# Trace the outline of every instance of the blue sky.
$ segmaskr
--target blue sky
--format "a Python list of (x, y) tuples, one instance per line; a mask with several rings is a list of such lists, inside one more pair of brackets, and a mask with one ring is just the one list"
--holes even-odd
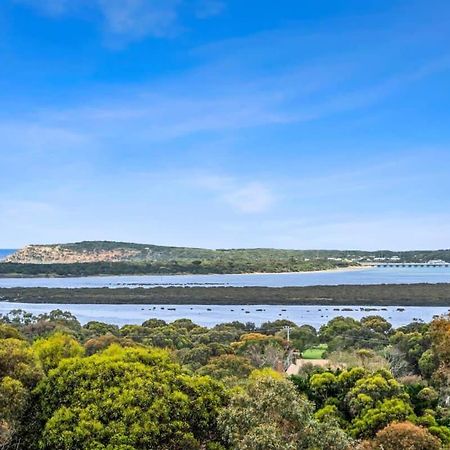
[(209, 247), (357, 248), (450, 248), (450, 5), (447, 1), (353, 0), (240, 1), (236, 0), (3, 0), (0, 9), (0, 247), (17, 247), (27, 244), (101, 239)]

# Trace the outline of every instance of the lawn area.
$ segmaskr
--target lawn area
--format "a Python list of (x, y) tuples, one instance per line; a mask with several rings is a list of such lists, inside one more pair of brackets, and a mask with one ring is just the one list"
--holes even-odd
[(320, 345), (306, 349), (302, 354), (302, 358), (305, 359), (312, 359), (310, 360), (318, 359), (322, 359), (324, 354), (327, 349), (327, 344), (320, 344)]

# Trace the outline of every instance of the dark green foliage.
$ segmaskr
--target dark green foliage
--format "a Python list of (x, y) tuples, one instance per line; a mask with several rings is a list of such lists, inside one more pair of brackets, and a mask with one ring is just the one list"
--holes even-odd
[(351, 285), (272, 288), (264, 287), (215, 287), (211, 290), (200, 287), (155, 287), (150, 289), (140, 288), (77, 288), (73, 289), (55, 288), (0, 288), (0, 300), (15, 302), (34, 303), (121, 304), (194, 304), (217, 305), (250, 304), (255, 305), (267, 304), (278, 305), (315, 305), (319, 303), (325, 306), (352, 305), (364, 308), (369, 304), (376, 306), (393, 306), (401, 304), (405, 306), (450, 306), (450, 284), (421, 284), (397, 285)]
[(101, 336), (110, 333), (114, 335), (119, 335), (119, 328), (117, 325), (109, 324), (97, 321), (90, 321), (83, 326), (84, 329), (89, 331), (92, 336)]
[(301, 352), (316, 345), (319, 341), (316, 329), (309, 325), (301, 325), (303, 326), (293, 328), (290, 332), (290, 337), (292, 344), (294, 348)]
[(370, 349), (380, 349), (386, 346), (388, 342), (388, 336), (391, 326), (381, 316), (367, 316), (360, 321), (347, 317), (340, 316), (333, 319), (319, 329), (319, 339), (328, 344), (329, 351), (355, 349), (361, 348)]
[(283, 319), (278, 319), (278, 320), (266, 322), (262, 324), (259, 328), (259, 332), (271, 335), (273, 335), (281, 331), (286, 327), (296, 328), (297, 326), (295, 323), (289, 320)]

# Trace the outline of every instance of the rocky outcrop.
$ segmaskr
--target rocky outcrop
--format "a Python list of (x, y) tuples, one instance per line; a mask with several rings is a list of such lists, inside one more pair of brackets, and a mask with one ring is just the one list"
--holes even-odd
[(133, 261), (141, 259), (141, 251), (136, 249), (118, 248), (105, 249), (101, 248), (84, 249), (79, 247), (73, 247), (61, 245), (29, 245), (6, 258), (4, 262), (45, 264), (46, 263), (64, 263), (68, 264), (73, 263), (102, 262), (110, 262)]

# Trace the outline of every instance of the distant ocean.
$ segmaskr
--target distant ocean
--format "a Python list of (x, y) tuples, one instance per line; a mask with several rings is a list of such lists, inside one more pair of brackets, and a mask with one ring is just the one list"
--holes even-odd
[(16, 251), (16, 249), (0, 249), (0, 261), (2, 260), (8, 256)]

